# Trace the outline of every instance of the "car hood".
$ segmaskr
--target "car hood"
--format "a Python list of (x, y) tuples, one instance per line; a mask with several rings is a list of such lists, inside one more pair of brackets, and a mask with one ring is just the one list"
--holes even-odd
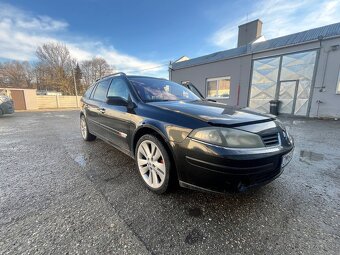
[(274, 120), (275, 116), (268, 115), (256, 112), (247, 108), (243, 108), (228, 106), (228, 105), (216, 102), (206, 101), (196, 100), (198, 101), (172, 101), (152, 102), (148, 104), (167, 110), (190, 116), (190, 117), (194, 118), (199, 119), (212, 125), (221, 126), (238, 126), (258, 123), (270, 121)]

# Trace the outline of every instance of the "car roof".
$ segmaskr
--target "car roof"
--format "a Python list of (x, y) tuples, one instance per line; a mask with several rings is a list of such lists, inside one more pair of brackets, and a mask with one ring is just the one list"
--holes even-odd
[(166, 80), (168, 79), (156, 77), (147, 76), (135, 75), (126, 75), (127, 78), (144, 78), (157, 79), (162, 80)]
[(114, 77), (125, 76), (127, 79), (132, 78), (144, 78), (153, 79), (164, 80), (168, 80), (168, 79), (156, 77), (147, 76), (137, 75), (126, 75), (125, 73), (121, 72), (118, 73), (110, 74), (102, 77), (96, 80), (96, 82), (105, 80), (110, 79)]

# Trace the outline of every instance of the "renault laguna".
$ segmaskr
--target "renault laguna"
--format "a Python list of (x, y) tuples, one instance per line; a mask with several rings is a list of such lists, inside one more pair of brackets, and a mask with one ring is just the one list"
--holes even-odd
[(80, 126), (82, 136), (85, 141), (91, 141), (98, 137), (136, 160), (137, 171), (146, 187), (159, 194), (168, 191), (172, 184), (176, 183), (183, 187), (199, 190), (220, 192), (239, 191), (244, 191), (250, 188), (267, 184), (279, 176), (291, 159), (294, 146), (293, 138), (289, 135), (284, 126), (273, 116), (252, 111), (247, 108), (241, 109), (229, 106), (225, 104), (210, 101), (196, 95), (186, 87), (168, 80), (141, 76), (133, 76), (122, 73), (117, 73), (102, 78), (89, 88), (81, 99)]

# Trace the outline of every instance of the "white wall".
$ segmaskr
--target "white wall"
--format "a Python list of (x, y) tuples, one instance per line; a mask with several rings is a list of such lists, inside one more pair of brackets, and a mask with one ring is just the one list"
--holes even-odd
[(249, 54), (248, 56), (240, 57), (232, 59), (201, 65), (196, 66), (172, 71), (172, 75), (171, 79), (179, 84), (183, 81), (191, 81), (201, 92), (206, 97), (206, 79), (220, 77), (229, 76), (231, 77), (230, 98), (226, 100), (220, 100), (230, 105), (237, 105), (238, 86), (240, 86), (240, 92), (239, 105), (243, 106), (247, 106), (247, 102), (249, 87), (249, 83), (251, 63), (251, 57)]
[[(338, 78), (340, 67), (340, 39), (328, 40), (322, 43), (322, 47), (320, 51), (319, 63), (318, 63), (315, 82), (315, 86), (313, 92), (312, 103), (310, 113), (310, 117), (340, 117), (340, 94), (336, 94), (336, 90)], [(331, 51), (331, 45), (339, 45), (339, 47), (336, 51)], [(319, 104), (319, 110), (317, 100), (323, 102)], [(326, 58), (328, 53), (328, 59)]]
[[(320, 49), (319, 58), (317, 61), (317, 69), (315, 75), (314, 87), (311, 92), (312, 92), (310, 113), (309, 117), (340, 117), (340, 95), (336, 93), (337, 80), (340, 68), (340, 48), (335, 51), (330, 51), (330, 46), (335, 45), (340, 45), (340, 38), (335, 38), (321, 41), (321, 50), (320, 47), (320, 42), (315, 42), (307, 44), (280, 49), (262, 53), (254, 54), (254, 58), (261, 58), (275, 55), (279, 55), (312, 49)], [(323, 101), (319, 105), (319, 110), (317, 100)], [(324, 89), (320, 91), (323, 82)], [(328, 61), (327, 58), (327, 52), (329, 52)], [(324, 73), (325, 74), (324, 83), (323, 80)]]
[[(240, 57), (207, 64), (190, 67), (172, 71), (171, 75), (173, 81), (180, 83), (182, 81), (191, 81), (201, 91), (203, 95), (206, 95), (206, 87), (205, 83), (207, 78), (211, 78), (225, 76), (231, 76), (231, 90), (230, 98), (222, 101), (232, 105), (237, 105), (237, 97), (238, 85), (240, 85), (240, 89), (239, 106), (247, 106), (249, 93), (250, 83), (251, 60), (271, 56), (286, 54), (301, 51), (320, 48), (320, 42), (313, 42), (307, 44), (288, 47), (276, 50), (268, 51)], [(330, 51), (326, 65), (327, 53), (330, 49), (330, 45), (340, 45), (340, 37), (332, 39), (322, 40), (315, 78), (314, 88), (312, 90), (310, 117), (340, 117), (340, 95), (336, 93), (336, 89), (340, 66), (340, 48), (335, 51)], [(317, 100), (322, 101), (318, 109)], [(321, 90), (322, 82), (325, 89)], [(323, 83), (323, 76), (325, 72), (325, 78)]]

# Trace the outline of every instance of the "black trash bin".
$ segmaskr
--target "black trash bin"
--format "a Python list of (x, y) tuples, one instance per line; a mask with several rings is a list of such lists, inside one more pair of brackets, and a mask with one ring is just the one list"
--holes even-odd
[(278, 114), (280, 101), (278, 100), (272, 100), (268, 103), (270, 103), (270, 114), (276, 115), (277, 116)]

